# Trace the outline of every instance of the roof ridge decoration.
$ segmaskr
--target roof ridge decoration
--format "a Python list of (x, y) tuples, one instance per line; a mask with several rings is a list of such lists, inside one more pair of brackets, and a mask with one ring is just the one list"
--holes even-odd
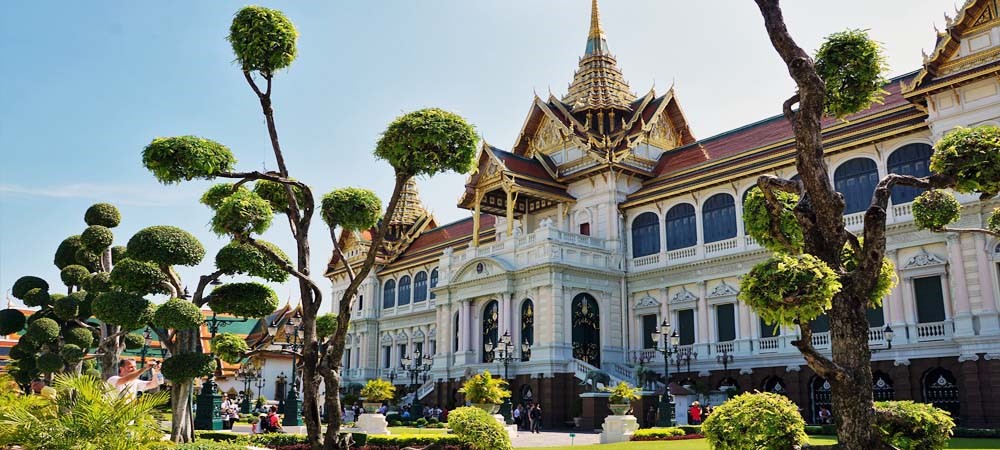
[[(980, 31), (984, 26), (993, 22), (998, 19), (996, 0), (966, 0), (962, 6), (956, 8), (954, 17), (944, 14), (946, 30), (942, 32), (937, 30), (935, 25), (936, 35), (935, 47), (929, 54), (923, 51), (923, 66), (919, 73), (910, 84), (902, 84), (902, 93), (906, 96), (937, 78), (954, 73), (980, 66), (989, 61), (983, 58), (976, 57), (986, 48), (975, 51), (956, 60), (952, 58), (958, 50), (961, 39), (967, 37), (969, 31)], [(968, 65), (960, 63), (971, 59)]]
[(630, 103), (636, 99), (636, 95), (632, 93), (619, 68), (616, 59), (609, 53), (606, 37), (600, 23), (598, 0), (592, 0), (592, 14), (585, 55), (581, 59), (573, 80), (563, 101), (571, 105), (574, 112), (592, 109), (605, 109), (612, 108), (631, 111)]

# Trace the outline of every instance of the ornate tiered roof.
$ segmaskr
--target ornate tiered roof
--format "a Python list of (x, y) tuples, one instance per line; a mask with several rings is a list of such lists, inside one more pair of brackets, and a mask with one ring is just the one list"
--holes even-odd
[(419, 196), (419, 192), (417, 188), (415, 178), (410, 178), (405, 184), (401, 193), (395, 212), (389, 222), (390, 226), (399, 225), (412, 225), (428, 214), (422, 203)]
[(606, 38), (600, 23), (598, 0), (592, 0), (592, 15), (585, 55), (580, 59), (579, 66), (569, 87), (567, 95), (561, 100), (570, 106), (574, 112), (592, 109), (605, 109), (612, 108), (626, 110), (631, 109), (631, 103), (636, 99), (636, 95), (630, 91), (629, 87), (617, 65), (617, 61), (609, 52)]

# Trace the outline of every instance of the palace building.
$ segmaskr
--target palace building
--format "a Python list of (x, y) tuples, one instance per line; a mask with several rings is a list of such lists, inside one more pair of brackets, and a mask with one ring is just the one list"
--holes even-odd
[[(348, 263), (358, 264), (367, 251), (378, 251), (378, 263), (357, 294), (344, 364), (345, 384), (380, 377), (411, 387), (411, 378), (398, 367), (417, 354), (432, 357), (431, 370), (412, 385), (424, 403), (451, 407), (465, 403), (458, 389), (465, 378), (484, 369), (504, 375), (493, 348), (508, 334), (515, 357), (506, 366), (515, 401), (542, 402), (547, 427), (560, 426), (580, 414), (581, 381), (594, 369), (633, 384), (638, 363), (663, 374), (665, 361), (652, 336), (666, 319), (679, 334), (679, 351), (670, 362), (670, 381), (709, 392), (723, 387), (784, 393), (797, 403), (810, 423), (830, 400), (829, 384), (814, 374), (790, 342), (798, 338), (795, 329), (769, 326), (737, 299), (741, 276), (769, 254), (747, 235), (741, 222), (743, 197), (762, 173), (794, 178), (794, 141), (789, 123), (779, 115), (701, 140), (692, 134), (675, 92), (634, 94), (609, 49), (595, 0), (584, 54), (564, 97), (533, 98), (523, 128), (508, 150), (483, 143), (477, 169), (459, 192), (458, 206), (471, 212), (471, 218), (440, 225), (422, 205), (415, 182), (409, 181), (383, 248), (369, 249), (371, 232), (341, 235)], [(888, 221), (888, 256), (895, 264), (900, 284), (870, 316), (875, 399), (910, 399), (934, 404), (953, 413), (962, 427), (1000, 426), (1000, 241), (981, 234), (931, 233), (914, 227), (910, 203), (920, 191), (900, 186), (893, 191)], [(859, 231), (876, 182), (888, 173), (927, 175), (933, 143), (955, 126), (1000, 125), (1000, 23), (997, 0), (969, 0), (951, 17), (919, 69), (891, 80), (885, 101), (843, 121), (825, 120), (824, 144), (833, 184), (846, 198), (845, 222), (850, 230)], [(963, 206), (960, 226), (981, 227), (999, 202), (959, 194)], [(327, 269), (336, 300), (347, 284), (343, 261), (335, 258)], [(829, 352), (829, 324), (823, 316), (813, 323), (813, 345)], [(644, 383), (661, 390), (663, 383)]]

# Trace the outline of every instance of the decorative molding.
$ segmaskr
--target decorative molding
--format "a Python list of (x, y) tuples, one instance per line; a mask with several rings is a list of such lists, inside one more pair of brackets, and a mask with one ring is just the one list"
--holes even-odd
[(415, 339), (420, 339), (424, 338), (425, 335), (422, 330), (418, 329), (413, 333), (413, 336), (411, 336)]
[(966, 353), (964, 354), (960, 354), (958, 357), (958, 362), (977, 361), (979, 360), (979, 355), (974, 353), (968, 354), (970, 353)]
[(894, 366), (910, 366), (910, 360), (907, 358), (896, 358), (894, 362)]
[(707, 370), (702, 370), (698, 372), (698, 376), (701, 377), (708, 377), (712, 374), (711, 373), (710, 371), (706, 369)]
[(932, 253), (929, 253), (922, 249), (921, 252), (909, 258), (902, 268), (905, 269), (912, 269), (932, 266), (943, 265), (947, 263), (944, 259)]
[(671, 298), (670, 303), (674, 303), (695, 302), (700, 299), (693, 293), (682, 287), (680, 291), (678, 292)]
[(723, 280), (723, 281), (716, 285), (712, 290), (707, 296), (709, 298), (716, 298), (720, 297), (735, 296), (740, 292), (737, 289), (729, 285)]
[(749, 367), (745, 367), (747, 368), (741, 368), (739, 372), (740, 375), (749, 375), (753, 374), (753, 369)]
[(388, 334), (384, 334), (380, 340), (381, 344), (389, 344), (393, 343), (393, 339), (392, 335), (387, 333)]
[(1000, 360), (1000, 353), (987, 353), (984, 355), (984, 359), (989, 361), (990, 360)]
[(651, 296), (647, 295), (639, 300), (635, 305), (634, 308), (637, 309), (652, 308), (660, 306), (661, 303)]
[(789, 365), (785, 367), (786, 372), (799, 372), (801, 371), (801, 367), (800, 365), (792, 364), (794, 365)]

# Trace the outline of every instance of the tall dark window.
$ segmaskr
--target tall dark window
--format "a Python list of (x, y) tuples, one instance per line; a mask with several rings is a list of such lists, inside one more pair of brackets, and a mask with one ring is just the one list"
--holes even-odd
[(871, 204), (872, 195), (878, 182), (878, 172), (876, 163), (872, 160), (867, 158), (856, 158), (846, 162), (838, 167), (835, 172), (835, 187), (837, 191), (843, 194), (846, 204), (844, 214), (851, 214), (863, 211)]
[(653, 314), (642, 316), (642, 329), (643, 349), (649, 349), (656, 348), (656, 341), (653, 340), (653, 334), (659, 332), (659, 325), (657, 319), (657, 315)]
[(601, 362), (600, 323), (600, 317), (599, 306), (595, 298), (589, 294), (583, 293), (576, 295), (571, 303), (572, 325), (572, 342), (574, 358), (583, 361), (596, 367), (600, 367)]
[(654, 212), (646, 212), (639, 215), (632, 223), (632, 257), (640, 257), (658, 253), (660, 249), (660, 241), (659, 218)]
[(384, 286), (383, 293), (383, 308), (391, 308), (395, 306), (395, 290), (396, 284), (394, 280), (387, 280)]
[(585, 223), (583, 223), (579, 224), (579, 234), (582, 235), (586, 236), (590, 236), (591, 232), (590, 225), (589, 221)]
[[(906, 145), (894, 151), (888, 158), (888, 172), (893, 174), (908, 175), (919, 177), (925, 177), (931, 174), (929, 167), (930, 159), (933, 150), (930, 145), (922, 143), (915, 143)], [(913, 201), (924, 189), (897, 185), (892, 188), (892, 202), (897, 205)]]
[(709, 243), (734, 238), (737, 233), (737, 225), (735, 204), (732, 195), (721, 193), (712, 196), (705, 203), (702, 210), (703, 220), (704, 243)]
[(460, 332), (460, 313), (455, 313), (454, 318), (454, 327), (453, 348), (453, 352), (459, 352)]
[(383, 346), (383, 368), (387, 369), (391, 367), (391, 346)]
[(398, 368), (403, 366), (403, 361), (402, 363), (403, 358), (407, 356), (407, 344), (398, 344), (397, 364)]
[(668, 211), (665, 218), (666, 230), (667, 250), (674, 250), (694, 246), (697, 242), (697, 236), (695, 210), (693, 205), (685, 203), (674, 206)]
[(825, 313), (810, 321), (811, 332), (815, 333), (824, 333), (830, 331), (830, 324), (828, 315)]
[(399, 293), (397, 303), (398, 306), (402, 306), (407, 305), (410, 303), (411, 278), (408, 276), (403, 276), (399, 282)]
[(413, 302), (416, 303), (425, 301), (427, 298), (427, 276), (426, 272), (420, 271), (414, 278), (414, 282), (413, 286), (414, 290), (413, 297)]
[(916, 301), (918, 323), (926, 323), (941, 322), (945, 320), (944, 300), (940, 276), (913, 278), (913, 284), (914, 294)]
[[(429, 286), (431, 290), (438, 286), (438, 282), (439, 276), (438, 269), (434, 268), (431, 272), (430, 277), (430, 286)], [(430, 292), (429, 299), (435, 299), (437, 295), (433, 292)]]
[[(526, 343), (530, 345), (534, 345), (534, 315), (533, 300), (527, 299), (522, 303), (521, 310), (521, 334), (522, 344)], [(530, 360), (530, 350), (527, 352), (522, 351), (521, 356), (521, 361), (526, 361)], [(516, 347), (519, 343), (514, 343)]]
[(685, 309), (677, 312), (677, 329), (679, 336), (679, 345), (690, 345), (695, 343), (695, 318), (693, 309)]
[(351, 367), (351, 349), (345, 349), (344, 352), (344, 361), (343, 365), (345, 369), (350, 369)]
[(716, 306), (716, 315), (718, 339), (719, 342), (725, 342), (734, 341), (736, 338), (735, 315), (735, 305), (731, 303), (727, 304), (721, 304)]
[(764, 338), (768, 338), (778, 336), (780, 335), (780, 326), (776, 324), (768, 324), (762, 317), (759, 320), (760, 325), (761, 337)]
[(364, 296), (362, 295), (358, 295), (358, 310), (359, 312), (363, 310), (364, 302)]
[[(483, 310), (482, 323), (482, 343), (484, 344), (482, 362), (487, 363), (493, 362), (494, 358), (494, 350), (498, 343), (498, 325), (499, 321), (498, 304), (497, 300), (491, 300)], [(488, 342), (494, 348), (487, 352), (485, 346)]]
[(883, 327), (885, 323), (883, 308), (881, 305), (875, 308), (869, 308), (866, 312), (869, 323), (871, 327)]

